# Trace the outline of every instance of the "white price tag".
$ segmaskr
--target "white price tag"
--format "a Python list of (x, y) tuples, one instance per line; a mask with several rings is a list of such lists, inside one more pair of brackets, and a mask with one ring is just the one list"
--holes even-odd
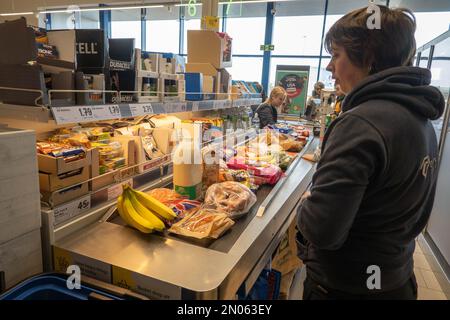
[(123, 185), (127, 184), (131, 187), (133, 187), (133, 181), (132, 179), (128, 179), (119, 184), (116, 185), (109, 188), (108, 189), (108, 201), (111, 200), (116, 199), (122, 194), (123, 190)]
[(56, 107), (52, 108), (53, 113), (55, 120), (57, 124), (76, 123), (89, 122), (99, 120), (119, 119), (123, 117), (120, 110), (119, 105), (98, 105), (96, 106), (82, 106), (60, 107)]
[(138, 116), (140, 116), (150, 114), (154, 114), (153, 108), (151, 104), (149, 103), (145, 103), (147, 104), (130, 104), (131, 113), (133, 117)]
[(176, 112), (182, 112), (186, 111), (186, 104), (184, 103), (171, 103), (169, 107), (171, 111), (171, 112), (175, 113)]
[(56, 123), (59, 124), (73, 123), (93, 121), (95, 119), (91, 106), (73, 106), (71, 107), (53, 107), (52, 110)]
[(120, 109), (118, 105), (102, 105), (100, 106), (92, 106), (92, 109), (95, 120), (101, 120), (118, 119), (122, 117)]
[(226, 100), (219, 100), (214, 102), (214, 109), (224, 109), (230, 106), (230, 102)]
[(57, 207), (54, 210), (54, 225), (57, 225), (74, 217), (90, 209), (91, 207), (91, 200), (90, 195), (88, 195), (76, 200), (67, 203)]

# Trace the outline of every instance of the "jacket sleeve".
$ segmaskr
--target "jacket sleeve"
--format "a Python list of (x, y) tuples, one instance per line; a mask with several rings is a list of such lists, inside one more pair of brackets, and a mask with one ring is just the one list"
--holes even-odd
[(340, 248), (346, 240), (370, 180), (384, 171), (387, 161), (387, 153), (384, 141), (377, 129), (364, 119), (354, 115), (346, 115), (345, 117), (335, 120), (335, 125), (328, 138), (316, 171), (313, 177), (313, 182), (310, 195), (303, 203), (299, 210), (298, 225), (303, 237), (319, 249), (336, 250)]
[(271, 107), (267, 105), (262, 105), (257, 112), (259, 117), (260, 123), (260, 127), (262, 128), (271, 123), (273, 123), (273, 116)]

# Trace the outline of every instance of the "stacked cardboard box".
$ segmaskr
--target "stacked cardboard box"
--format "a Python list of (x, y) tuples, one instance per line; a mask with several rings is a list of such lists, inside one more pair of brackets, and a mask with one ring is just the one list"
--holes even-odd
[[(186, 65), (186, 72), (191, 73), (203, 73), (203, 78), (202, 89), (204, 94), (213, 94), (216, 99), (228, 99), (231, 88), (231, 77), (225, 68), (232, 66), (231, 57), (231, 49), (232, 39), (226, 34), (208, 30), (188, 30), (188, 62)], [(213, 92), (210, 91), (212, 86)]]
[(0, 271), (4, 271), (7, 289), (28, 277), (42, 272), (41, 227), (40, 201), (36, 155), (35, 150), (35, 131), (3, 128), (0, 132), (0, 143), (2, 147), (2, 156), (0, 160)]

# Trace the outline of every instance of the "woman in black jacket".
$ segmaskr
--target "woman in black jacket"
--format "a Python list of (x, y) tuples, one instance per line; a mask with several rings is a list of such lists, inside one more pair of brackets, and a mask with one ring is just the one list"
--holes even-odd
[(278, 113), (276, 108), (281, 106), (285, 100), (287, 95), (285, 89), (280, 86), (275, 86), (272, 90), (269, 96), (266, 101), (259, 105), (255, 112), (259, 118), (260, 130), (268, 125), (275, 124), (277, 121)]
[(426, 225), (433, 205), (437, 172), (438, 149), (436, 136), (430, 120), (437, 119), (443, 114), (444, 100), (439, 90), (430, 86), (431, 74), (429, 70), (411, 66), (416, 49), (414, 35), (416, 25), (413, 13), (407, 9), (392, 9), (379, 5), (380, 11), (380, 28), (369, 28), (372, 15), (366, 7), (346, 14), (332, 26), (326, 36), (325, 44), (332, 57), (327, 68), (346, 95), (342, 105), (342, 114), (331, 124), (324, 137), (321, 157), (314, 175), (310, 195), (305, 197), (299, 212), (298, 226), (303, 240), (299, 248), (300, 255), (307, 267), (307, 276), (304, 286), (304, 299), (417, 299), (417, 287), (413, 270), (413, 255), (415, 248), (415, 239)]

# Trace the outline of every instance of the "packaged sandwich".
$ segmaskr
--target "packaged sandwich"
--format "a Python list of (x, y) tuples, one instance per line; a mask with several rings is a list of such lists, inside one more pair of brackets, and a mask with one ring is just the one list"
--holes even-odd
[(249, 188), (238, 182), (230, 181), (220, 182), (209, 187), (205, 196), (204, 207), (211, 208), (224, 212), (232, 219), (238, 218), (246, 214), (256, 202), (257, 198)]
[(208, 208), (200, 208), (191, 212), (180, 221), (172, 225), (168, 231), (179, 235), (201, 239), (209, 238), (216, 239), (218, 238), (230, 228), (234, 223), (227, 215), (226, 213)]

